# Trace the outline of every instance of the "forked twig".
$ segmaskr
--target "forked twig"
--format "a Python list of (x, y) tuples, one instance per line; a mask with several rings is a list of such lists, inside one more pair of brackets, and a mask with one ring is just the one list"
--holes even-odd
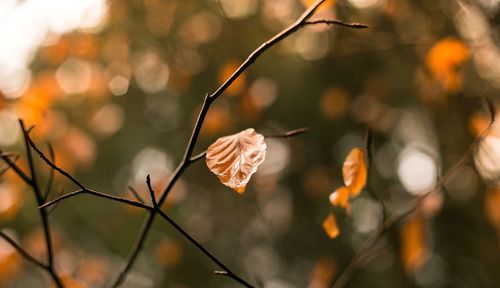
[[(54, 282), (57, 287), (60, 288), (64, 287), (59, 275), (57, 273), (55, 269), (54, 259), (54, 255), (52, 239), (48, 215), (46, 209), (42, 208), (38, 209), (42, 224), (44, 234), (46, 250), (47, 250), (47, 261), (46, 270), (50, 275)], [(25, 145), (26, 155), (28, 162), (31, 178), (30, 185), (35, 195), (36, 200), (38, 205), (43, 205), (44, 201), (44, 196), (40, 188), (36, 175), (36, 169), (33, 157), (32, 157), (30, 141), (29, 136), (29, 131), (26, 129), (22, 120), (19, 121), (21, 128)]]
[[(47, 264), (38, 261), (25, 252), (15, 241), (8, 241), (27, 259), (48, 271), (58, 288), (64, 287), (54, 268), (53, 250), (47, 211), (49, 207), (62, 201), (78, 195), (87, 194), (147, 210), (149, 213), (124, 264), (120, 270), (117, 277), (111, 282), (111, 287), (119, 287), (137, 258), (157, 214), (161, 217), (192, 243), (223, 270), (215, 274), (226, 275), (245, 287), (253, 287), (230, 269), (191, 236), (166, 214), (160, 208), (167, 198), (174, 185), (188, 167), (195, 162), (204, 158), (206, 151), (194, 156), (193, 155), (200, 131), (211, 104), (263, 53), (296, 31), (306, 26), (320, 24), (332, 24), (359, 29), (368, 27), (358, 23), (346, 23), (336, 20), (324, 19), (308, 20), (325, 0), (318, 0), (310, 7), (293, 23), (255, 49), (241, 65), (212, 93), (207, 93), (188, 142), (181, 162), (176, 168), (164, 189), (157, 200), (151, 184), (149, 175), (146, 181), (153, 206), (147, 205), (135, 190), (130, 189), (138, 201), (98, 192), (87, 188), (72, 175), (55, 164), (55, 157), (52, 149), (49, 145), (50, 158), (46, 156), (35, 144), (30, 137), (29, 133), (33, 127), (26, 129), (22, 121), (20, 121), (25, 143), (30, 173), (30, 177), (24, 172), (5, 154), (0, 155), (4, 162), (20, 176), (28, 185), (32, 187), (38, 203), (44, 231), (48, 260)], [(45, 202), (51, 188), (55, 170), (76, 185), (79, 189), (61, 196), (49, 202)], [(45, 193), (42, 193), (36, 175), (35, 163), (32, 156), (31, 149), (51, 168), (51, 172)], [(271, 135), (267, 137), (277, 137), (288, 138), (305, 132), (308, 129), (302, 128), (276, 135)]]
[[(324, 21), (314, 22), (307, 23), (308, 19), (314, 14), (317, 9), (325, 0), (318, 0), (310, 7), (292, 24), (261, 45), (251, 53), (245, 61), (235, 70), (231, 76), (211, 94), (206, 94), (186, 148), (183, 159), (174, 172), (160, 196), (157, 205), (161, 206), (168, 196), (174, 185), (183, 173), (193, 161), (192, 155), (202, 126), (211, 104), (263, 53), (276, 44), (301, 28), (309, 25), (320, 24), (324, 24)], [(154, 221), (156, 214), (151, 212), (143, 223), (140, 231), (125, 263), (122, 267), (111, 287), (118, 287), (122, 282), (135, 261), (139, 252), (143, 245), (143, 242), (150, 230)], [(193, 158), (196, 160), (203, 158), (203, 152)], [(332, 22), (327, 24), (341, 24)], [(252, 286), (247, 283), (246, 285)]]

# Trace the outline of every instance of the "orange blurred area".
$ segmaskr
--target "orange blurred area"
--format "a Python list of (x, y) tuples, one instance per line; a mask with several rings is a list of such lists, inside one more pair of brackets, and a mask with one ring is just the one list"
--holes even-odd
[(453, 37), (447, 37), (435, 43), (427, 53), (426, 60), (426, 64), (433, 76), (445, 89), (447, 91), (451, 93), (455, 93), (461, 89), (462, 85), (462, 79), (460, 75), (459, 68), (469, 59), (470, 55), (469, 50), (463, 42)]
[(182, 260), (183, 254), (183, 248), (177, 241), (166, 239), (157, 244), (155, 251), (155, 255), (156, 261), (164, 267), (169, 268), (177, 265)]
[(323, 229), (330, 239), (333, 239), (337, 237), (340, 233), (340, 232), (335, 215), (332, 213), (331, 212), (323, 222)]
[[(219, 85), (223, 84), (238, 68), (241, 64), (240, 62), (234, 59), (230, 59), (225, 61), (219, 70), (218, 79)], [(239, 95), (243, 92), (246, 87), (246, 74), (244, 71), (227, 89), (225, 92), (227, 94), (234, 97)]]
[(345, 116), (348, 110), (349, 100), (349, 96), (346, 90), (336, 87), (334, 87), (327, 90), (323, 93), (319, 103), (321, 111), (325, 118), (332, 120), (336, 120)]
[[(32, 256), (38, 259), (46, 259), (46, 246), (44, 230), (41, 228), (35, 228), (29, 232), (25, 237), (24, 235), (22, 242), (23, 246), (28, 253)], [(52, 244), (56, 253), (58, 249), (62, 246), (63, 242), (62, 238), (53, 230), (51, 230)]]
[(9, 183), (5, 182), (0, 184), (0, 222), (7, 222), (16, 216), (18, 211), (22, 206), (24, 198), (23, 195), (23, 191), (18, 187), (14, 184)]
[(500, 236), (500, 188), (494, 187), (486, 192), (484, 198), (484, 207), (486, 216), (489, 222), (496, 230)]
[(413, 273), (422, 266), (427, 258), (428, 251), (427, 244), (427, 236), (425, 231), (426, 227), (426, 220), (421, 214), (414, 214), (405, 221), (400, 231), (401, 251), (400, 250), (401, 259), (404, 265), (405, 270), (409, 273)]
[(337, 270), (337, 264), (334, 258), (326, 256), (319, 259), (315, 264), (311, 274), (309, 282), (307, 288), (323, 288), (330, 287), (333, 279), (336, 274)]
[[(11, 281), (17, 277), (21, 273), (22, 265), (22, 258), (12, 246), (0, 237), (0, 279), (8, 281)], [(0, 282), (0, 287), (4, 287), (1, 281)]]

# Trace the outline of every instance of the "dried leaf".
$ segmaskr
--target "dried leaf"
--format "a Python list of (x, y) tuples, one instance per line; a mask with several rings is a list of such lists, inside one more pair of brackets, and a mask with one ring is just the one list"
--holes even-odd
[(353, 148), (346, 158), (343, 164), (343, 169), (342, 169), (345, 186), (350, 187), (351, 196), (357, 196), (361, 192), (365, 185), (367, 180), (367, 167), (365, 159), (365, 154), (362, 148)]
[(327, 235), (332, 239), (336, 238), (340, 233), (340, 231), (338, 227), (336, 219), (333, 213), (330, 213), (327, 218), (323, 221), (323, 228)]
[(258, 166), (264, 161), (266, 153), (266, 145), (264, 141), (264, 137), (260, 134), (256, 133), (254, 129), (250, 128), (238, 133), (217, 139), (216, 142), (208, 147), (206, 157), (207, 166), (220, 180), (223, 184), (233, 189), (239, 193), (243, 193), (252, 174), (256, 172)]

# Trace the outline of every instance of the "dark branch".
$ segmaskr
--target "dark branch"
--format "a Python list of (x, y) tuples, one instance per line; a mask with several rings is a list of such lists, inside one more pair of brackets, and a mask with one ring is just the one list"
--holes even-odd
[(46, 156), (36, 145), (32, 140), (26, 132), (25, 134), (25, 138), (27, 142), (44, 162), (59, 173), (67, 178), (80, 188), (85, 189), (84, 185), (80, 183), (77, 179), (67, 172), (61, 168), (59, 167)]
[(146, 203), (145, 202), (143, 199), (135, 189), (131, 186), (127, 186), (128, 190), (132, 193), (137, 200), (142, 203)]
[(356, 29), (364, 29), (369, 28), (369, 26), (365, 24), (357, 23), (348, 23), (337, 20), (331, 19), (311, 19), (313, 20), (306, 21), (305, 20), (304, 25), (314, 25), (318, 24), (335, 25)]
[(309, 130), (307, 127), (302, 127), (304, 128), (300, 128), (288, 131), (284, 133), (278, 134), (265, 134), (264, 137), (269, 138), (287, 138), (299, 135), (305, 133)]
[(150, 175), (147, 175), (146, 182), (148, 189), (148, 190), (150, 194), (151, 201), (155, 209), (159, 209), (158, 204), (156, 200), (155, 192), (154, 191), (151, 184), (151, 180)]
[(43, 263), (32, 256), (13, 239), (5, 233), (4, 232), (0, 230), (0, 237), (2, 238), (10, 244), (24, 259), (45, 270), (47, 269), (47, 266)]
[[(50, 275), (55, 284), (59, 288), (63, 288), (64, 286), (60, 278), (57, 274), (55, 270), (54, 259), (54, 253), (52, 244), (52, 240), (48, 215), (46, 209), (38, 209), (42, 224), (45, 240), (45, 244), (47, 251), (48, 265), (47, 263), (46, 269)], [(24, 139), (26, 154), (28, 161), (31, 178), (30, 185), (32, 188), (39, 206), (44, 203), (44, 199), (36, 175), (36, 169), (34, 160), (32, 156), (30, 145), (30, 141), (29, 137), (28, 132), (25, 128), (23, 121), (19, 120)]]
[(21, 168), (14, 163), (15, 159), (14, 161), (9, 158), (13, 157), (8, 153), (7, 154), (3, 153), (0, 150), (0, 156), (5, 163), (11, 168), (12, 168), (17, 175), (28, 185), (31, 185), (31, 180), (29, 176), (24, 172), (21, 169)]
[(40, 210), (46, 208), (56, 204), (63, 200), (80, 195), (84, 194), (88, 194), (114, 201), (118, 202), (132, 206), (149, 210), (152, 210), (152, 207), (141, 202), (136, 201), (108, 194), (103, 193), (85, 188), (78, 190), (63, 195), (53, 200), (43, 204), (39, 206)]
[[(54, 171), (56, 170), (51, 167), (50, 171), (49, 172), (49, 178), (47, 182), (47, 186), (45, 190), (44, 197), (43, 197), (45, 202), (46, 201), (51, 191), (54, 179)], [(53, 147), (50, 143), (47, 143), (47, 147), (49, 152), (49, 155), (51, 162), (55, 164), (56, 159), (55, 158), (55, 153)]]
[[(210, 94), (206, 94), (196, 122), (194, 126), (186, 148), (184, 154), (182, 162), (178, 165), (165, 188), (160, 195), (158, 202), (160, 207), (168, 197), (169, 193), (177, 181), (190, 164), (195, 161), (203, 158), (203, 153), (191, 158), (202, 126), (209, 109), (212, 103), (263, 53), (276, 44), (307, 24), (305, 23), (314, 13), (317, 9), (325, 0), (317, 0), (314, 4), (301, 15), (298, 20), (255, 49), (248, 57), (223, 84)], [(155, 213), (151, 213), (148, 218), (144, 223), (131, 251), (126, 262), (121, 269), (115, 281), (113, 282), (112, 287), (118, 287), (123, 281), (128, 271), (132, 266), (143, 245), (143, 242), (150, 230), (155, 218)]]
[(197, 241), (187, 232), (181, 227), (172, 219), (161, 210), (157, 210), (157, 213), (164, 219), (180, 233), (201, 251), (209, 258), (221, 268), (223, 269), (227, 276), (233, 279), (245, 287), (254, 287), (241, 278), (235, 273), (230, 270), (229, 268), (210, 252), (201, 244)]

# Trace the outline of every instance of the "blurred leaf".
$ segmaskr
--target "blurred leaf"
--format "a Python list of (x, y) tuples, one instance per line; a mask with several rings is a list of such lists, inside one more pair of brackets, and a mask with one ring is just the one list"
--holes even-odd
[(254, 129), (250, 128), (235, 134), (220, 138), (207, 149), (206, 161), (208, 167), (213, 173), (217, 175), (222, 183), (239, 193), (243, 193), (252, 174), (256, 172), (258, 166), (264, 161), (266, 153), (266, 145), (264, 141), (264, 137), (260, 134), (256, 133)]
[(469, 59), (469, 51), (463, 42), (453, 37), (447, 37), (436, 43), (428, 52), (426, 58), (426, 63), (429, 70), (437, 81), (449, 92), (456, 92), (460, 89), (462, 84), (458, 69), (463, 63)]
[(360, 148), (353, 148), (346, 158), (344, 162), (342, 171), (344, 180), (344, 184), (349, 188), (352, 196), (357, 196), (362, 190), (366, 184), (367, 178), (367, 167), (366, 163), (364, 150)]
[(329, 238), (333, 239), (337, 237), (340, 233), (335, 216), (333, 213), (330, 213), (327, 217), (323, 222), (323, 228)]
[(425, 261), (427, 254), (427, 243), (425, 233), (425, 224), (426, 220), (424, 216), (420, 214), (416, 214), (406, 220), (400, 232), (401, 244), (401, 256), (403, 264), (407, 272), (412, 272), (420, 267)]

